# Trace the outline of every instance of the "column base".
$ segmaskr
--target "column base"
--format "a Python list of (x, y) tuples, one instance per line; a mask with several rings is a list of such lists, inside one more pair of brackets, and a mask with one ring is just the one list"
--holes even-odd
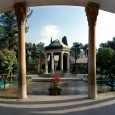
[(19, 99), (23, 99), (27, 98), (27, 90), (26, 85), (19, 85), (18, 88), (18, 95), (17, 95)]
[(88, 84), (88, 97), (89, 99), (93, 99), (97, 98), (97, 86)]

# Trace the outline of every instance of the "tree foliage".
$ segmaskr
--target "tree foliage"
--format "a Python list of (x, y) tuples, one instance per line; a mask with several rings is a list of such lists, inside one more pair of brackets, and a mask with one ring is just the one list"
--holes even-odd
[(28, 61), (28, 57), (29, 57), (27, 51), (28, 53), (28, 49), (31, 54), (31, 56), (30, 54), (31, 60), (28, 62), (27, 60), (27, 63), (30, 67), (29, 71), (31, 68), (31, 71), (34, 71), (32, 72), (36, 71), (35, 73), (37, 73), (37, 64), (38, 64), (40, 69), (42, 68), (41, 65), (42, 67), (42, 62), (44, 59), (45, 58), (44, 53), (44, 43), (41, 42), (37, 44), (33, 43), (34, 44), (30, 43), (26, 43), (26, 51), (27, 49), (26, 54), (28, 55), (26, 55)]
[(63, 44), (68, 45), (67, 38), (65, 35), (62, 39), (62, 43), (65, 43)]
[(83, 50), (86, 57), (88, 56), (88, 51), (89, 45), (86, 43), (87, 44), (83, 45)]
[(36, 45), (37, 51), (37, 56), (40, 60), (40, 61), (44, 60), (45, 57), (44, 52), (45, 48), (44, 50), (44, 43), (41, 42)]
[(14, 64), (18, 62), (17, 61), (15, 53), (13, 50), (12, 50), (5, 49), (1, 51), (0, 54), (0, 66), (1, 70), (0, 68), (0, 74), (4, 76), (6, 76), (10, 74), (10, 73), (13, 69)]
[(78, 42), (74, 42), (72, 47), (71, 48), (71, 52), (70, 53), (72, 54), (69, 54), (77, 59), (78, 58), (80, 53), (81, 53), (81, 49), (83, 49), (83, 44)]
[[(15, 49), (13, 48), (17, 47), (17, 42), (18, 28), (15, 13), (14, 11), (7, 11), (9, 12), (1, 13), (0, 18), (0, 49), (8, 48), (9, 49)], [(33, 11), (29, 9), (28, 9), (27, 13), (27, 17), (28, 19), (31, 15)], [(26, 26), (26, 32), (28, 31), (29, 27)], [(26, 20), (27, 22), (27, 19)]]
[(113, 37), (112, 41), (107, 41), (106, 43), (102, 43), (100, 44), (100, 48), (110, 48), (114, 50), (115, 50), (115, 37)]
[(109, 72), (111, 68), (112, 60), (111, 60), (113, 52), (114, 51), (110, 48), (100, 48), (98, 51), (96, 59), (98, 60), (96, 60), (97, 62), (97, 67), (100, 69), (101, 73), (105, 74), (103, 73), (105, 72)]
[(101, 48), (98, 50), (97, 57), (97, 70), (100, 72), (101, 76), (104, 75), (110, 76), (109, 77), (111, 80), (112, 85), (111, 86), (113, 91), (113, 85), (115, 73), (115, 51), (110, 48)]

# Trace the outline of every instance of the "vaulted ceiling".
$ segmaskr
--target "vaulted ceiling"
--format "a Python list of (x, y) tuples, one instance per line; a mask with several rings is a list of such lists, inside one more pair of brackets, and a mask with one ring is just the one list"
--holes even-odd
[(88, 1), (94, 2), (95, 3), (99, 3), (100, 5), (100, 9), (106, 11), (110, 12), (115, 13), (115, 0), (0, 0), (0, 13), (5, 12), (11, 10), (13, 10), (13, 4), (21, 2), (26, 2), (28, 7), (39, 6), (54, 5), (69, 5), (78, 6), (82, 6), (84, 7)]

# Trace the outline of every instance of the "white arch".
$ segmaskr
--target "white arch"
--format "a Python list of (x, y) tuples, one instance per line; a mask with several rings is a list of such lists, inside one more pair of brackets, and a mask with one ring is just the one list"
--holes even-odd
[(54, 5), (65, 5), (80, 6), (84, 6), (82, 7), (86, 6), (87, 2), (90, 1), (95, 3), (99, 3), (100, 5), (100, 9), (103, 10), (110, 12), (115, 13), (115, 0), (0, 0), (0, 13), (5, 12), (11, 10), (13, 10), (13, 4), (21, 2), (26, 2), (28, 7), (39, 6)]

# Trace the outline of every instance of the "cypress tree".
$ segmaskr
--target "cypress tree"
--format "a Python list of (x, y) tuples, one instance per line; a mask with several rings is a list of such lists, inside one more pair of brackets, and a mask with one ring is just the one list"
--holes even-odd
[(68, 45), (67, 41), (67, 37), (65, 35), (62, 39), (62, 43), (65, 43), (63, 44)]

